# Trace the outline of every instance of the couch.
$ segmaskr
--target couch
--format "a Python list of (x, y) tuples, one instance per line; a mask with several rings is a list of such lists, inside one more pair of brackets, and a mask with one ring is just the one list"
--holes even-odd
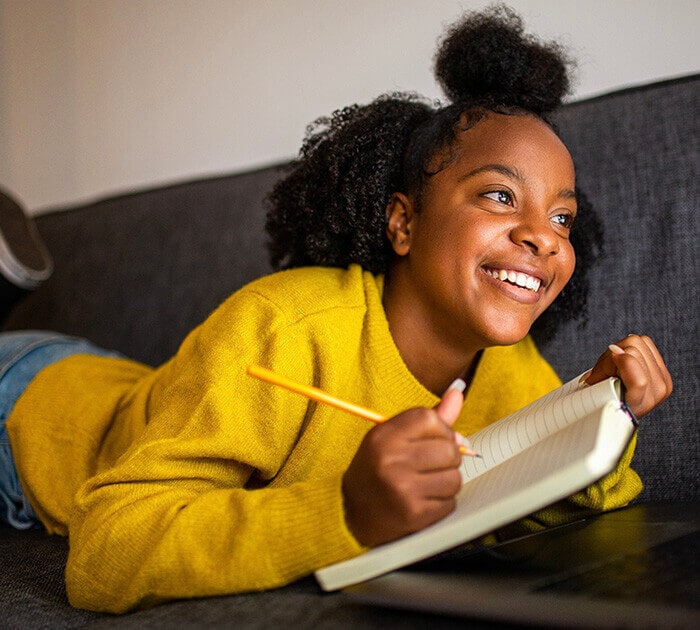
[[(634, 331), (652, 335), (666, 358), (676, 386), (670, 400), (643, 419), (634, 465), (646, 484), (639, 502), (700, 500), (698, 392), (698, 156), (698, 75), (619, 91), (566, 105), (555, 120), (575, 159), (580, 185), (601, 213), (606, 233), (605, 256), (592, 273), (591, 314), (586, 327), (566, 323), (552, 339), (539, 340), (543, 352), (565, 380), (589, 367), (608, 342)], [(51, 279), (16, 305), (3, 325), (7, 329), (45, 328), (82, 336), (154, 366), (171, 355), (187, 332), (229, 294), (248, 281), (270, 271), (265, 254), (264, 197), (280, 173), (278, 165), (256, 170), (135, 192), (75, 207), (59, 208), (37, 217), (38, 227), (54, 258), (55, 271)], [(17, 628), (221, 626), (264, 627), (413, 627), (419, 622), (458, 627), (458, 620), (375, 609), (347, 603), (341, 594), (322, 594), (311, 577), (272, 592), (176, 602), (118, 617), (73, 609), (67, 603), (62, 576), (68, 542), (40, 531), (17, 532), (0, 525), (0, 627)]]

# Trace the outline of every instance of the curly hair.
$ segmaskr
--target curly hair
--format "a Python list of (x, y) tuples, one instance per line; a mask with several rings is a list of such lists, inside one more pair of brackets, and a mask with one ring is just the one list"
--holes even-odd
[(288, 268), (309, 265), (346, 267), (353, 262), (376, 274), (386, 272), (392, 251), (385, 234), (386, 222), (385, 212), (391, 194), (404, 188), (402, 159), (407, 150), (413, 130), (433, 115), (433, 109), (418, 96), (397, 94), (382, 96), (367, 106), (352, 105), (318, 120), (309, 128), (298, 160), (291, 164), (288, 174), (276, 184), (269, 197), (270, 208), (266, 223), (271, 261), (274, 268)]
[[(266, 226), (271, 264), (276, 270), (311, 265), (346, 267), (354, 262), (374, 274), (387, 273), (394, 253), (386, 236), (386, 209), (392, 194), (399, 191), (419, 197), (430, 178), (449, 163), (450, 151), (460, 133), (477, 124), (488, 112), (537, 116), (556, 130), (548, 116), (560, 106), (569, 89), (568, 58), (556, 43), (542, 43), (525, 34), (521, 18), (501, 4), (480, 12), (468, 13), (446, 31), (435, 56), (435, 76), (451, 102), (444, 105), (411, 93), (384, 94), (367, 105), (350, 105), (310, 124), (299, 155), (269, 195)], [(577, 189), (578, 215), (570, 237), (579, 261), (569, 284), (533, 327), (532, 333), (541, 342), (552, 336), (562, 321), (574, 319), (586, 322), (589, 270), (598, 256), (602, 245), (602, 225), (584, 195)], [(446, 155), (435, 169), (434, 157)]]

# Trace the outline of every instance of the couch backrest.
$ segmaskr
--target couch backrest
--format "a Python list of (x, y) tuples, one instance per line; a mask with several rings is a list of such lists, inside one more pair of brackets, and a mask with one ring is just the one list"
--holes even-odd
[(116, 349), (135, 359), (155, 365), (172, 355), (186, 334), (199, 323), (227, 296), (245, 283), (270, 271), (265, 251), (263, 199), (278, 176), (278, 168), (272, 167), (253, 172), (180, 184), (98, 201), (82, 207), (53, 212), (37, 217), (38, 227), (54, 259), (55, 270), (51, 278), (15, 308), (6, 323), (7, 328), (44, 328), (87, 337), (102, 346)]
[[(606, 227), (606, 256), (592, 273), (589, 326), (581, 330), (569, 323), (541, 348), (564, 379), (588, 369), (608, 343), (632, 332), (649, 334), (657, 341), (675, 378), (675, 392), (668, 402), (644, 419), (635, 465), (646, 483), (644, 498), (700, 499), (698, 461), (700, 426), (698, 419), (697, 328), (698, 236), (697, 232), (698, 76), (615, 93), (566, 106), (556, 121), (576, 161), (579, 183), (599, 210)], [(83, 336), (152, 365), (170, 357), (189, 330), (203, 320), (218, 303), (244, 283), (269, 271), (265, 250), (263, 199), (280, 172), (276, 167), (146, 191), (40, 216), (37, 223), (55, 259), (54, 277), (15, 308), (6, 324), (7, 328), (46, 328)]]
[(645, 483), (645, 497), (700, 499), (698, 460), (700, 449), (700, 419), (698, 415), (698, 259), (698, 104), (700, 82), (698, 76), (610, 94), (566, 107), (558, 118), (561, 134), (575, 160), (579, 184), (596, 207), (605, 225), (605, 258), (594, 268), (589, 299), (591, 315), (588, 326), (580, 331), (570, 324), (542, 349), (561, 375), (569, 377), (591, 365), (606, 344), (629, 333), (645, 333), (653, 338), (663, 353), (674, 379), (675, 390), (668, 402), (644, 418), (635, 465)]

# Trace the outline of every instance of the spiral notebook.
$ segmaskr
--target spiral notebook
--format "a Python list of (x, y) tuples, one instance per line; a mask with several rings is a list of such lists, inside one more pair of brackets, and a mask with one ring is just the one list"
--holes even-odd
[(457, 496), (457, 509), (444, 519), (421, 531), (370, 550), (362, 555), (321, 569), (314, 573), (323, 590), (334, 590), (369, 579), (436, 554), (481, 536), (568, 496), (596, 481), (614, 469), (636, 428), (636, 421), (620, 398), (620, 387), (617, 379), (611, 378), (591, 386), (583, 386), (575, 379), (517, 412), (492, 424), (469, 438), (481, 458), (463, 457), (463, 486)]

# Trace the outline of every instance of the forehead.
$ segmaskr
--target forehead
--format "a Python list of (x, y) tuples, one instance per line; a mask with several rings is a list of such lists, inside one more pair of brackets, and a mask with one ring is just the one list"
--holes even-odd
[(525, 114), (519, 115), (489, 113), (473, 126), (457, 131), (449, 162), (458, 169), (477, 167), (482, 164), (502, 164), (545, 177), (569, 180), (573, 187), (574, 173), (573, 161), (566, 146), (551, 128), (543, 121), (533, 116)]

